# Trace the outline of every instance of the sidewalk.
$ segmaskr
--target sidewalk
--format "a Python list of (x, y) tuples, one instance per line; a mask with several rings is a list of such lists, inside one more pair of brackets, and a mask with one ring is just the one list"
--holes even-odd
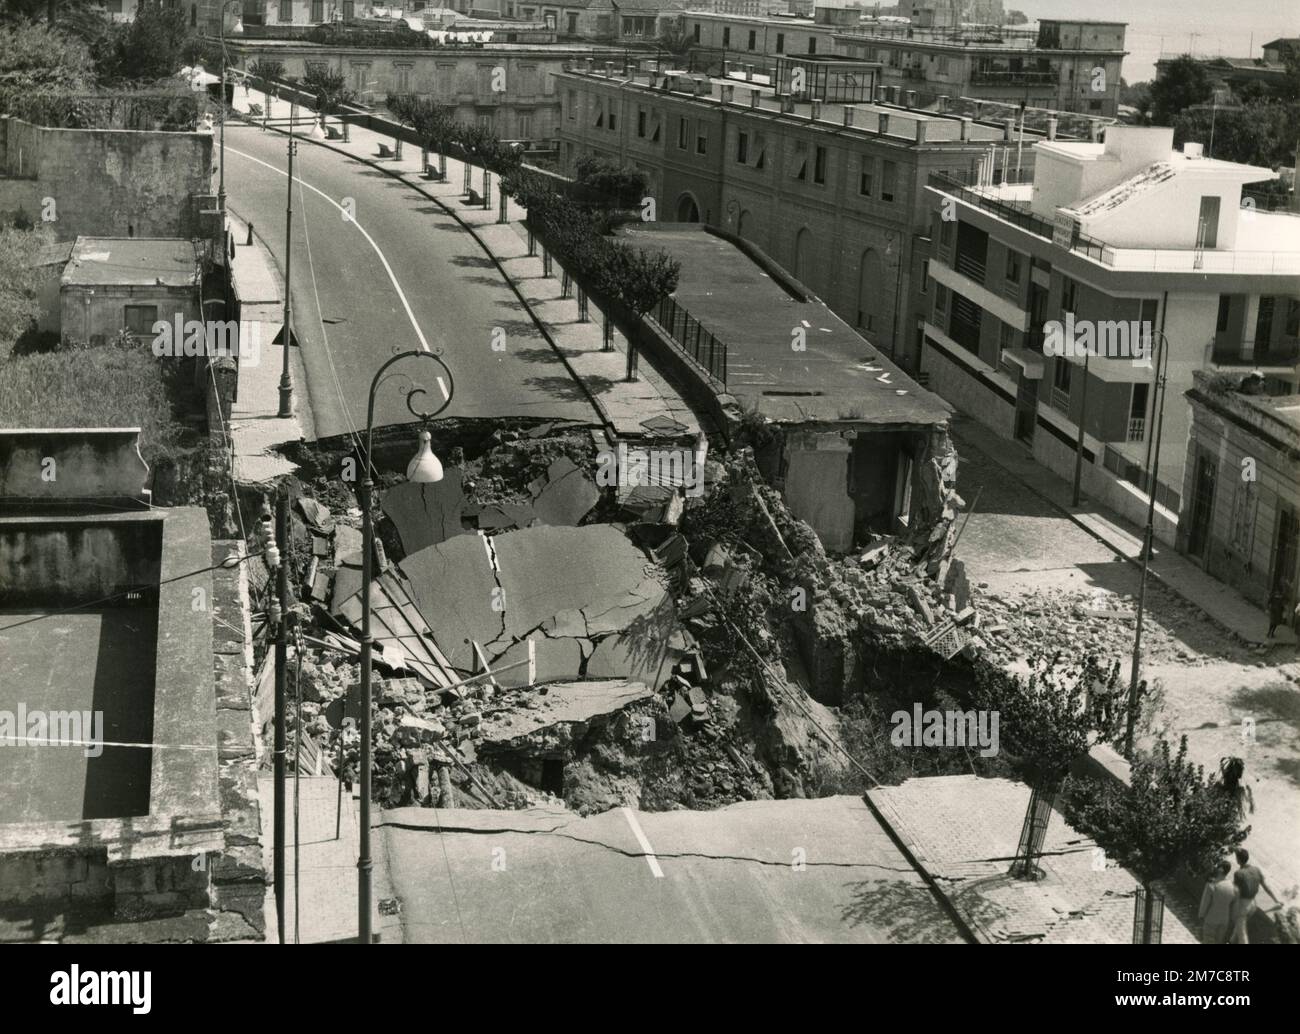
[[(1141, 552), (1143, 530), (1098, 502), (1084, 495), (1078, 508), (1072, 505), (1072, 484), (1035, 461), (1027, 452), (970, 418), (962, 420), (958, 432), (1030, 490), (1070, 518), (1074, 523), (1126, 559), (1136, 562)], [(1298, 639), (1290, 628), (1281, 626), (1271, 641), (1266, 638), (1268, 622), (1265, 612), (1245, 599), (1239, 592), (1208, 574), (1171, 547), (1157, 543), (1149, 571), (1152, 576), (1249, 644), (1261, 646), (1295, 645)]]
[(253, 325), (248, 329), (259, 347), (256, 362), (240, 361), (237, 398), (232, 407), (230, 425), (233, 447), (235, 480), (240, 483), (264, 483), (294, 471), (295, 466), (273, 450), (276, 446), (313, 437), (306, 376), (300, 354), (290, 351), (290, 370), (294, 386), (294, 416), (279, 418), (279, 385), (283, 360), (283, 346), (272, 342), (283, 322), (283, 288), (281, 276), (268, 249), (256, 235), (248, 246), (248, 226), (233, 213), (227, 213), (236, 252), (231, 266), (234, 292), (241, 305), (241, 320)]
[[(626, 381), (627, 339), (615, 328), (611, 350), (604, 350), (600, 312), (592, 302), (589, 322), (579, 323), (576, 297), (561, 299), (561, 270), (554, 262), (552, 278), (544, 278), (540, 247), (536, 256), (528, 257), (523, 220), (526, 210), (510, 198), (507, 207), (508, 224), (499, 224), (499, 177), (492, 175), (490, 207), (470, 207), (464, 200), (465, 164), (453, 158), (446, 158), (447, 181), (430, 181), (422, 175), (420, 148), (404, 143), (402, 160), (379, 158), (379, 144), (393, 150), (393, 139), (353, 125), (349, 141), (300, 138), (368, 163), (395, 176), (439, 205), (471, 233), (496, 265), (575, 379), (580, 383), (607, 426), (619, 438), (661, 437), (666, 430), (673, 438), (692, 438), (700, 433), (698, 418), (675, 390), (642, 355), (636, 381)], [(246, 113), (250, 103), (266, 105), (266, 97), (257, 91), (235, 90), (234, 109)], [(290, 102), (275, 100), (267, 111), (270, 118), (288, 120)], [(471, 165), (472, 188), (482, 197), (484, 191), (484, 170)], [(301, 135), (310, 110), (299, 105), (297, 131)], [(252, 116), (249, 123), (257, 125), (261, 119)]]
[[(357, 802), (351, 793), (344, 791), (337, 839), (338, 783), (333, 777), (303, 777), (299, 784), (298, 928), (300, 944), (355, 940), (358, 930), (357, 895), (358, 817)], [(372, 899), (376, 911), (371, 924), (381, 943), (401, 943), (400, 918), (380, 905), (394, 896), (388, 881), (383, 829), (372, 831)], [(294, 780), (291, 772), (286, 778), (285, 943), (294, 943), (295, 888), (294, 869)], [(273, 776), (260, 772), (258, 781), (263, 821), (262, 840), (266, 872), (273, 873)], [(266, 889), (266, 943), (278, 943), (273, 885)], [(376, 807), (372, 815), (378, 820), (381, 811)]]

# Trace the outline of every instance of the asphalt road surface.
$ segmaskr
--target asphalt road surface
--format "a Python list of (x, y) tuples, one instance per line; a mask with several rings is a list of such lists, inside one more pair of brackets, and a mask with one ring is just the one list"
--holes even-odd
[[(435, 203), (369, 165), (301, 140), (295, 160), (292, 260), (293, 323), (302, 349), (317, 437), (324, 438), (365, 427), (368, 385), (380, 364), (397, 350), (440, 349), (454, 376), (454, 399), (443, 416), (524, 417), (600, 422), (592, 406), (478, 243)], [(287, 152), (285, 136), (233, 124), (226, 129), (228, 207), (240, 217), (253, 222), (283, 271)], [(412, 421), (401, 392), (405, 380), (400, 377), (378, 389), (375, 426)], [(437, 398), (437, 367), (429, 361), (408, 360), (391, 369), (406, 373)]]
[(620, 807), (586, 819), (562, 810), (499, 811), (400, 809), (384, 812), (383, 831), (389, 880), (400, 902), (403, 938), (406, 943), (540, 943), (961, 942), (960, 934), (859, 797), (834, 797), (825, 799), (747, 802), (714, 811), (639, 812)]

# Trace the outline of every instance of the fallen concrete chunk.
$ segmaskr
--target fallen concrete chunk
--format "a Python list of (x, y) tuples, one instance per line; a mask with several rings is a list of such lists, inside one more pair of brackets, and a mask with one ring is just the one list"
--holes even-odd
[(336, 523), (329, 509), (318, 501), (307, 497), (299, 497), (296, 501), (296, 507), (312, 530), (322, 535), (328, 536), (334, 529)]
[(434, 483), (402, 482), (384, 492), (380, 500), (382, 510), (394, 524), (407, 555), (465, 532), (462, 519), (465, 507), (462, 473), (458, 468), (446, 470), (442, 481)]
[(552, 462), (548, 468), (545, 485), (534, 495), (533, 509), (539, 519), (545, 524), (553, 526), (575, 526), (589, 513), (599, 500), (599, 490), (587, 475), (567, 456), (561, 456)]

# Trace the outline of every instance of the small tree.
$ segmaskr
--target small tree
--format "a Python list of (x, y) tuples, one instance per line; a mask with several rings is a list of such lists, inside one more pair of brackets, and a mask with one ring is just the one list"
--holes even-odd
[(1183, 735), (1176, 755), (1162, 736), (1151, 753), (1139, 755), (1132, 765), (1129, 786), (1113, 780), (1087, 779), (1071, 795), (1070, 813), (1072, 825), (1089, 835), (1113, 858), (1136, 874), (1142, 886), (1146, 906), (1139, 936), (1135, 923), (1135, 941), (1153, 943), (1153, 883), (1176, 874), (1183, 865), (1196, 872), (1208, 872), (1224, 853), (1244, 841), (1250, 827), (1242, 828), (1235, 801), (1207, 780), (1203, 767), (1187, 760), (1187, 735)]
[[(422, 152), (422, 165), (427, 168), (430, 152), (445, 154), (445, 148), (452, 138), (455, 126), (452, 109), (427, 98), (405, 93), (405, 95), (390, 95), (387, 100), (387, 108), (402, 124), (411, 126), (419, 139)], [(442, 166), (442, 171), (445, 175), (445, 157)]]
[(52, 235), (47, 228), (21, 229), (15, 226), (2, 226), (0, 230), (0, 362), (8, 357), (15, 343), (40, 315), (40, 305), (36, 297), (40, 272), (35, 263), (41, 248), (50, 243)]
[(1120, 690), (1120, 669), (1117, 661), (1106, 669), (1091, 655), (1078, 665), (1067, 664), (1059, 653), (1043, 663), (1037, 664), (1028, 679), (1021, 679), (990, 663), (981, 663), (976, 672), (976, 694), (981, 706), (999, 714), (1001, 751), (1032, 791), (1011, 874), (1034, 879), (1053, 805), (1074, 763), (1089, 751), (1095, 742), (1111, 742), (1125, 729), (1126, 701)]
[(139, 0), (133, 21), (113, 25), (99, 62), (101, 79), (136, 79), (155, 80), (173, 77), (187, 61), (197, 37), (191, 32), (182, 9), (163, 0)]
[[(348, 86), (343, 74), (334, 70), (324, 62), (306, 62), (302, 83), (303, 89), (315, 95), (318, 110), (322, 117), (322, 128), (324, 128), (326, 116), (337, 112), (340, 107), (351, 102), (356, 95)], [(345, 143), (349, 138), (349, 124), (340, 117)]]

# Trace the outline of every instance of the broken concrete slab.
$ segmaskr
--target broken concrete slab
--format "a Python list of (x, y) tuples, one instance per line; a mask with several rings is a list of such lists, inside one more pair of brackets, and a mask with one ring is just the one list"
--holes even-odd
[(383, 512), (393, 523), (407, 555), (465, 532), (462, 519), (465, 508), (462, 473), (458, 468), (445, 470), (443, 480), (435, 483), (402, 482), (382, 493), (380, 501)]
[(482, 736), (479, 749), (485, 751), (505, 745), (518, 746), (523, 739), (555, 726), (585, 723), (620, 711), (632, 704), (651, 699), (654, 694), (645, 683), (621, 679), (585, 680), (539, 687), (536, 707), (504, 709), (481, 720)]
[(313, 532), (327, 536), (334, 530), (335, 522), (330, 509), (316, 500), (301, 495), (295, 501), (295, 506)]
[(575, 526), (589, 513), (599, 500), (600, 493), (593, 481), (568, 456), (560, 456), (549, 465), (545, 481), (534, 493), (533, 509), (537, 517), (545, 524), (553, 526)]

